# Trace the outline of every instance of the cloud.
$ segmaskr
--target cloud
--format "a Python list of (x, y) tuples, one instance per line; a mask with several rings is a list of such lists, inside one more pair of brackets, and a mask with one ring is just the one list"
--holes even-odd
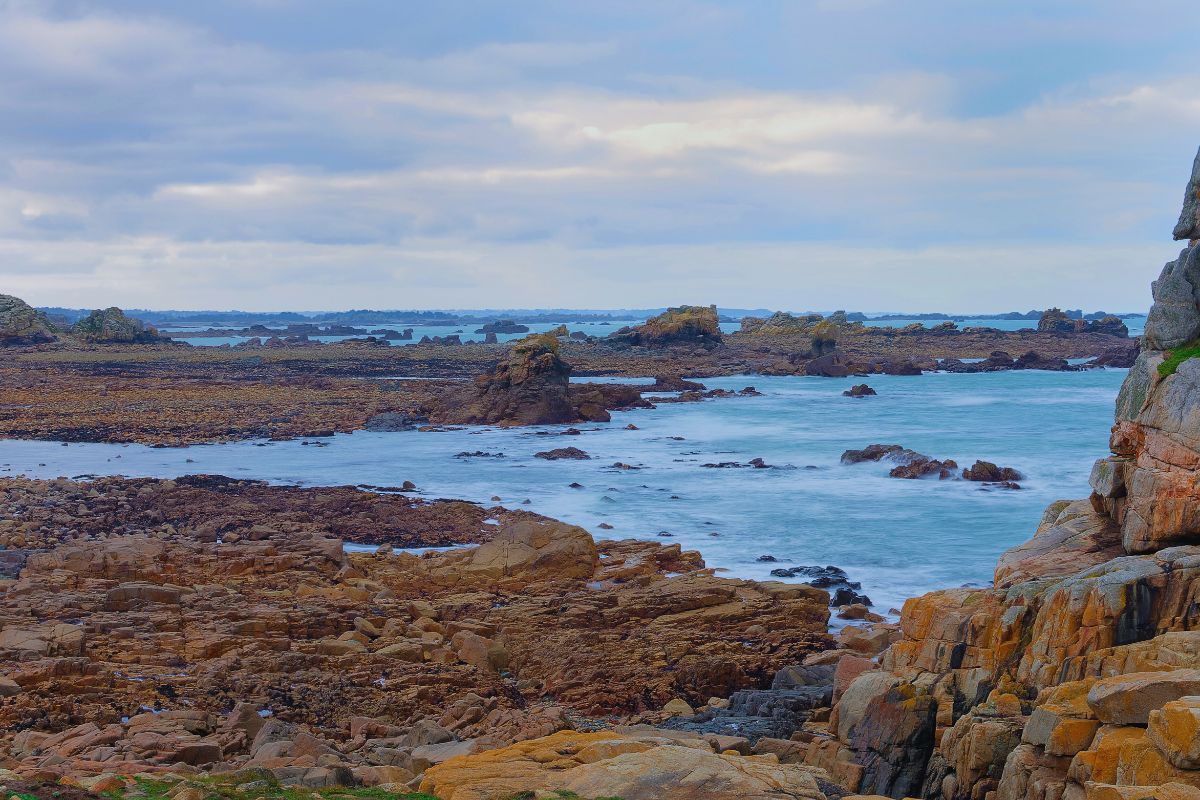
[[(988, 54), (916, 56), (902, 47), (861, 54), (870, 67), (780, 76), (757, 68), (752, 54), (725, 49), (753, 33), (768, 47), (770, 22), (722, 4), (677, 4), (666, 10), (577, 11), (579, 20), (554, 5), (510, 15), (505, 32), (462, 26), (437, 47), (345, 46), (362, 31), (329, 30), (329, 42), (290, 40), (254, 15), (218, 23), (185, 5), (155, 4), (153, 13), (118, 13), (107, 3), (0, 2), (0, 282), (49, 304), (94, 297), (129, 305), (247, 305), (240, 293), (251, 292), (269, 306), (416, 304), (556, 305), (670, 303), (669, 283), (702, 291), (704, 302), (814, 306), (989, 310), (1005, 296), (1020, 308), (1053, 303), (1109, 305), (1140, 296), (1160, 257), (1200, 120), (1193, 78), (1168, 58), (1150, 61), (1164, 43), (1138, 28), (1138, 71), (1097, 54), (1088, 76), (1020, 86), (1023, 102), (984, 103), (981, 85), (1025, 81), (1023, 69)], [(1013, 11), (990, 46), (1078, 45), (1083, 31), (1100, 31), (1115, 42), (1120, 11), (1106, 5), (1101, 17), (1031, 26)], [(852, 27), (868, 15), (879, 26), (909, 31), (897, 4), (874, 2), (849, 7), (814, 4), (803, 34), (823, 54), (819, 23), (832, 17)], [(304, 21), (311, 4), (258, 1), (266, 20)], [(454, 30), (428, 8), (413, 22)], [(1009, 294), (976, 287), (1000, 275)], [(389, 9), (364, 0), (361, 15)], [(671, 19), (687, 19), (683, 40)]]

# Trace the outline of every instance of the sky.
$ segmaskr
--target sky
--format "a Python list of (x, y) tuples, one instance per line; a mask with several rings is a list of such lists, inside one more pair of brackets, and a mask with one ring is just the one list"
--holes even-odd
[(382, 0), (0, 0), (0, 290), (43, 306), (282, 310), (287, 309), (533, 307), (607, 308), (716, 303), (726, 307), (980, 313), (1051, 306), (1128, 311), (1149, 308), (1149, 283), (1180, 248), (1170, 237), (1200, 138), (1200, 70), (1194, 54), (1200, 7), (1194, 0), (941, 0), (824, 0), (709, 2), (698, 0), (439, 0), (435, 3)]

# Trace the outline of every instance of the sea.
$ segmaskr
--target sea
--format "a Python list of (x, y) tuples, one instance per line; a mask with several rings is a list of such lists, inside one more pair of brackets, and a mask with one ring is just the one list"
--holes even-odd
[[(482, 342), (485, 335), (475, 333), (477, 326), (434, 326), (406, 325), (401, 322), (352, 326), (362, 330), (397, 329), (412, 328), (413, 340), (393, 341), (391, 345), (402, 346), (417, 343), (423, 336), (436, 337), (458, 335), (463, 342)], [(626, 326), (642, 324), (643, 318), (605, 321), (567, 321), (544, 323), (530, 323), (526, 325), (531, 333), (542, 333), (564, 324), (573, 332), (581, 332), (590, 336), (604, 337)], [(190, 335), (209, 326), (164, 326), (160, 332), (177, 340), (196, 346), (236, 345), (250, 339), (245, 336), (200, 336)], [(957, 319), (952, 319), (960, 328), (969, 326), (990, 327), (1008, 331), (1037, 327), (1037, 320), (983, 319)], [(864, 324), (875, 327), (885, 326), (902, 327), (914, 323), (932, 327), (947, 320), (891, 319), (887, 320), (867, 319)], [(1123, 319), (1132, 336), (1140, 336), (1144, 330), (1145, 316), (1132, 316)], [(327, 343), (341, 341), (352, 338), (362, 338), (363, 334), (352, 336), (310, 336), (310, 340)], [(497, 340), (502, 343), (517, 340), (529, 334), (524, 332), (513, 334), (497, 334)], [(724, 333), (733, 333), (741, 328), (740, 322), (723, 322), (719, 324)]]
[[(988, 585), (1000, 553), (1030, 538), (1049, 502), (1088, 496), (1087, 478), (1093, 461), (1106, 455), (1114, 401), (1126, 370), (1107, 369), (1078, 372), (1015, 371), (981, 374), (874, 375), (866, 379), (879, 395), (857, 400), (841, 395), (856, 379), (744, 376), (705, 379), (707, 387), (739, 390), (752, 385), (762, 395), (715, 399), (614, 413), (611, 423), (577, 425), (578, 435), (566, 435), (567, 426), (510, 429), (475, 427), (438, 432), (353, 433), (315, 440), (257, 441), (168, 449), (131, 445), (0, 440), (0, 474), (46, 478), (109, 475), (168, 477), (201, 473), (258, 479), (278, 484), (396, 486), (411, 479), (422, 498), (459, 498), (487, 505), (531, 510), (583, 526), (598, 538), (639, 538), (699, 549), (708, 565), (730, 576), (768, 580), (771, 570), (802, 565), (838, 566), (860, 584), (882, 614), (899, 607), (905, 599), (938, 588)], [(981, 458), (1022, 472), (1019, 490), (991, 488), (967, 481), (905, 480), (888, 477), (889, 463), (841, 464), (841, 453), (874, 443), (897, 444), (966, 466)], [(534, 454), (567, 445), (586, 451), (589, 461), (548, 461)], [(758, 457), (768, 468), (708, 464), (745, 464)]]

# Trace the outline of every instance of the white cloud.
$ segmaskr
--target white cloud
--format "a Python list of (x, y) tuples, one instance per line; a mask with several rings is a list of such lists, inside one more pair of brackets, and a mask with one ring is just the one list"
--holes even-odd
[[(780, 88), (787, 81), (715, 77), (701, 64), (691, 76), (624, 63), (642, 40), (608, 30), (446, 48), (423, 57), (395, 51), (271, 47), (163, 16), (59, 12), (57, 4), (0, 2), (0, 282), (51, 304), (102, 295), (127, 305), (242, 305), (237, 293), (250, 287), (267, 305), (374, 304), (389, 296), (379, 288), (397, 284), (394, 305), (464, 305), (504, 296), (521, 305), (631, 304), (630, 291), (650, 305), (679, 302), (668, 289), (694, 286), (705, 302), (769, 305), (781, 286), (827, 292), (817, 306), (938, 308), (1027, 307), (1053, 302), (1113, 306), (1115, 298), (1140, 297), (1156, 263), (1114, 261), (1156, 252), (1174, 216), (1200, 113), (1192, 76), (1184, 74), (1105, 75), (1064, 84), (1004, 110), (962, 110), (969, 79), (908, 64), (829, 88)], [(732, 25), (745, 16), (728, 9), (691, 7), (698, 31)], [(1013, 295), (971, 293), (981, 273), (1005, 275)], [(1109, 271), (1102, 282), (1073, 266), (1080, 252)], [(822, 283), (821, 269), (833, 269), (847, 281)]]

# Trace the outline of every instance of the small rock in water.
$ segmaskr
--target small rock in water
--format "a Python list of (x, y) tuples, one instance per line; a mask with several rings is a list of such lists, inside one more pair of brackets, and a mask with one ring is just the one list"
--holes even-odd
[(962, 477), (966, 480), (993, 483), (1015, 482), (1023, 478), (1022, 474), (1012, 467), (1000, 467), (991, 462), (977, 460), (971, 467), (962, 469)]
[(756, 560), (760, 562), (777, 562), (778, 559), (772, 555), (760, 555)]
[(851, 389), (843, 391), (844, 396), (855, 398), (864, 398), (868, 396), (873, 396), (877, 395), (877, 391), (865, 383), (852, 386)]
[(572, 447), (558, 448), (546, 451), (536, 452), (534, 457), (546, 460), (590, 460), (591, 457), (584, 451), (578, 448)]

